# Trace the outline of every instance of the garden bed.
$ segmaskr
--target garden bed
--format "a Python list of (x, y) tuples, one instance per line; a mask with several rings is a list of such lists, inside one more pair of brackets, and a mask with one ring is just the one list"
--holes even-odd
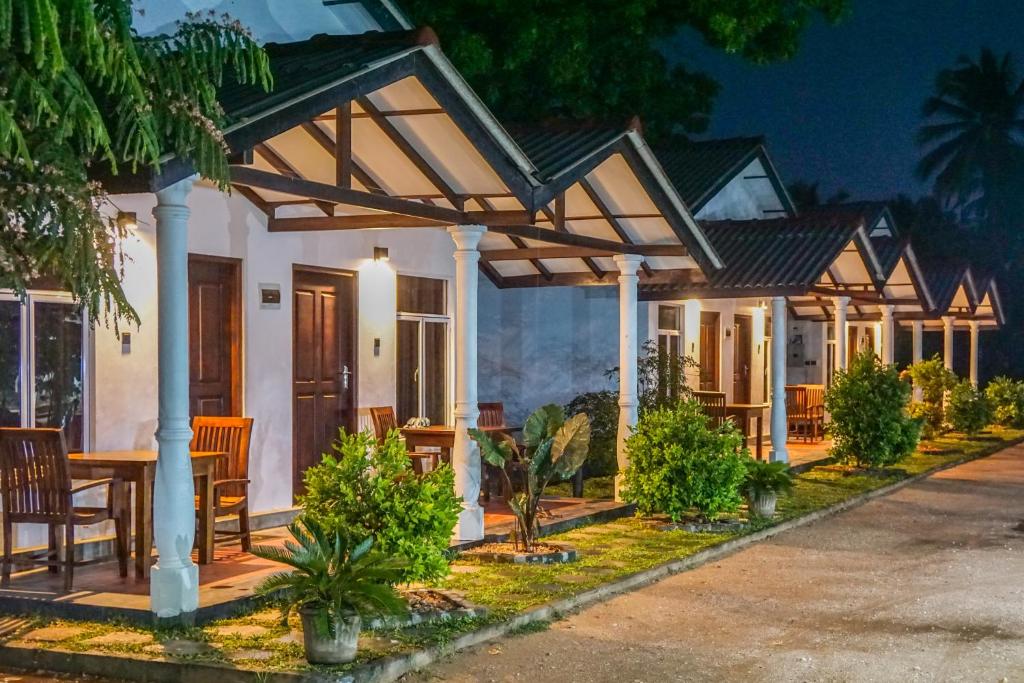
[(489, 543), (469, 550), (465, 554), (479, 560), (500, 563), (523, 564), (555, 564), (573, 562), (579, 559), (579, 554), (576, 549), (565, 544), (545, 542), (535, 542), (533, 551), (527, 552), (512, 543)]

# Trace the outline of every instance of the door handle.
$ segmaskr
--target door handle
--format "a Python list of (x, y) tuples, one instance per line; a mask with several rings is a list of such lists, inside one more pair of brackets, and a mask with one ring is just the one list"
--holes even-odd
[(346, 391), (349, 389), (350, 377), (352, 373), (347, 365), (344, 365), (341, 373), (342, 383), (342, 389)]

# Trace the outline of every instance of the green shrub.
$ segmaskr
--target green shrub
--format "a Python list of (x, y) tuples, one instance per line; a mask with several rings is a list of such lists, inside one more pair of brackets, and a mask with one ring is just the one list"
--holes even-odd
[(886, 466), (900, 461), (914, 451), (920, 434), (920, 423), (908, 415), (907, 410), (911, 389), (893, 366), (884, 366), (872, 352), (867, 351), (854, 357), (847, 370), (837, 372), (826, 394), (825, 406), (832, 418), (828, 430), (834, 441), (829, 454), (845, 462), (855, 462), (861, 466)]
[(623, 496), (625, 500), (635, 503), (642, 514), (665, 513), (675, 522), (694, 508), (704, 517), (710, 519), (722, 512), (737, 510), (741, 502), (740, 489), (745, 477), (747, 455), (742, 435), (730, 422), (719, 428), (712, 427), (701, 407), (694, 399), (681, 401), (671, 408), (657, 408), (644, 413), (626, 443), (630, 466), (625, 471)]
[(744, 496), (751, 498), (757, 498), (772, 494), (781, 495), (790, 491), (793, 486), (793, 476), (787, 463), (778, 461), (772, 462), (751, 458), (745, 463), (746, 471), (741, 490)]
[(903, 376), (910, 379), (915, 387), (921, 390), (921, 406), (913, 408), (912, 415), (923, 420), (922, 425), (923, 433), (926, 438), (934, 438), (945, 430), (945, 415), (943, 405), (945, 394), (957, 384), (957, 376), (946, 368), (942, 359), (937, 355), (930, 359), (920, 361), (905, 370)]
[(992, 379), (986, 387), (985, 394), (991, 405), (995, 423), (1003, 426), (1020, 428), (1024, 426), (1024, 382), (1001, 376)]
[(975, 435), (990, 423), (992, 414), (989, 402), (984, 393), (978, 390), (967, 380), (962, 380), (953, 387), (949, 394), (947, 404), (947, 413), (949, 421), (954, 430), (970, 435)]
[(609, 390), (581, 393), (565, 406), (565, 413), (569, 415), (584, 413), (589, 417), (591, 425), (591, 438), (589, 451), (584, 466), (584, 476), (588, 478), (613, 475), (618, 471), (616, 452), (616, 443), (619, 411), (617, 394)]
[[(679, 401), (689, 398), (692, 388), (686, 384), (686, 369), (699, 368), (699, 363), (690, 356), (669, 354), (660, 350), (656, 341), (648, 340), (641, 346), (637, 364), (638, 410), (641, 415), (656, 408), (673, 408)], [(608, 369), (605, 375), (614, 385), (618, 385), (619, 367)]]
[(341, 429), (339, 439), (332, 444), (333, 454), (325, 454), (321, 463), (308, 469), (305, 474), (306, 493), (298, 498), (306, 519), (312, 519), (330, 536), (339, 531), (360, 539), (372, 536), (376, 548), (385, 555), (402, 557), (408, 562), (401, 572), (403, 582), (424, 581), (444, 577), (448, 571), (447, 549), (461, 508), (461, 500), (454, 492), (454, 473), (447, 464), (419, 477), (413, 473), (410, 459), (397, 431), (392, 431), (381, 445), (369, 433), (347, 434)]

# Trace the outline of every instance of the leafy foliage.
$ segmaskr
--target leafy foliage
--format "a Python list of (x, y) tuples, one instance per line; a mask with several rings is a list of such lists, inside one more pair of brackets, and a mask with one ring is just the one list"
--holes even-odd
[(1024, 426), (1024, 382), (1001, 376), (991, 380), (986, 387), (985, 394), (993, 409), (993, 419), (999, 425), (1018, 428)]
[(915, 387), (921, 389), (922, 399), (911, 407), (911, 415), (922, 420), (923, 435), (927, 438), (933, 438), (945, 429), (945, 421), (944, 400), (946, 392), (952, 389), (957, 383), (956, 375), (946, 368), (941, 358), (937, 354), (933, 358), (921, 361), (904, 370), (903, 376), (910, 379)]
[(710, 519), (722, 512), (736, 510), (741, 502), (740, 489), (746, 474), (744, 439), (738, 429), (729, 422), (718, 428), (713, 427), (697, 400), (685, 399), (670, 408), (656, 408), (643, 414), (626, 443), (629, 465), (624, 474), (624, 499), (637, 505), (638, 511), (644, 514), (665, 513), (675, 522), (695, 508), (703, 516)]
[(511, 121), (530, 121), (546, 117), (625, 120), (638, 113), (644, 118), (646, 130), (653, 134), (668, 133), (678, 126), (693, 133), (705, 130), (717, 84), (709, 77), (671, 62), (658, 48), (686, 27), (695, 29), (709, 44), (759, 63), (789, 58), (797, 49), (800, 34), (815, 13), (837, 21), (845, 7), (845, 0), (764, 0), (760, 2), (676, 2), (672, 0), (565, 0), (557, 3), (540, 0), (496, 0), (482, 4), (477, 0), (408, 0), (403, 4), (416, 24), (428, 24), (438, 30), (447, 53), (472, 86), (499, 116)]
[(371, 616), (379, 614), (401, 614), (405, 609), (405, 604), (393, 587), (401, 578), (401, 562), (373, 548), (373, 537), (367, 537), (360, 541), (339, 529), (327, 530), (311, 517), (303, 516), (287, 527), (295, 541), (286, 541), (283, 546), (256, 546), (251, 550), (254, 555), (290, 566), (295, 571), (278, 573), (268, 577), (256, 587), (258, 595), (284, 594), (283, 616), (286, 620), (292, 609), (307, 608), (318, 610), (313, 623), (320, 634), (333, 636), (336, 620), (349, 615)]
[[(699, 368), (699, 363), (692, 357), (665, 353), (659, 349), (656, 341), (648, 340), (641, 346), (637, 365), (638, 407), (640, 414), (657, 408), (674, 407), (680, 400), (688, 398), (692, 389), (686, 384), (686, 369)], [(607, 370), (605, 376), (614, 383), (618, 383), (619, 367)]]
[(596, 477), (614, 475), (618, 470), (616, 454), (616, 445), (619, 407), (617, 394), (609, 390), (586, 392), (577, 396), (565, 406), (565, 414), (585, 413), (591, 421), (591, 437), (589, 451), (583, 467), (587, 477)]
[(132, 28), (131, 0), (0, 0), (0, 218), (6, 227), (0, 234), (0, 286), (21, 293), (39, 276), (55, 277), (95, 321), (106, 312), (115, 322), (139, 322), (119, 283), (124, 259), (121, 245), (126, 235), (109, 208), (103, 184), (92, 179), (98, 167), (110, 174), (158, 167), (163, 155), (176, 155), (191, 162), (199, 173), (226, 189), (228, 185), (226, 149), (221, 130), (225, 118), (215, 93), (226, 73), (241, 82), (271, 87), (267, 56), (238, 23), (212, 14), (189, 14), (173, 35), (142, 38)]
[(469, 430), (470, 436), (479, 444), (481, 456), (485, 461), (499, 469), (506, 480), (508, 490), (514, 490), (507, 467), (516, 461), (525, 473), (526, 486), (524, 491), (514, 493), (508, 503), (517, 519), (513, 542), (517, 548), (521, 546), (528, 552), (532, 552), (539, 530), (538, 513), (540, 500), (550, 480), (568, 478), (582, 465), (588, 454), (591, 435), (590, 420), (585, 414), (579, 413), (568, 419), (560, 406), (549, 404), (538, 409), (527, 418), (522, 431), (525, 450), (520, 454), (513, 438), (505, 433), (497, 440), (478, 429)]
[(330, 533), (341, 531), (360, 538), (372, 537), (382, 553), (403, 558), (407, 562), (400, 573), (403, 582), (432, 580), (442, 577), (448, 572), (447, 548), (461, 508), (460, 499), (454, 494), (454, 472), (445, 464), (419, 477), (413, 474), (410, 459), (397, 431), (391, 431), (380, 445), (369, 433), (347, 434), (342, 430), (332, 446), (333, 454), (325, 454), (321, 463), (308, 469), (305, 474), (306, 493), (298, 498), (306, 517), (315, 521)]
[(913, 452), (918, 442), (920, 431), (919, 422), (908, 415), (907, 410), (911, 389), (893, 366), (884, 365), (870, 350), (857, 355), (851, 362), (848, 369), (837, 372), (825, 396), (825, 406), (831, 416), (831, 422), (827, 428), (834, 441), (829, 454), (842, 461), (855, 462), (861, 466), (881, 467), (899, 462)]
[(746, 461), (746, 472), (741, 489), (743, 494), (749, 498), (757, 498), (772, 494), (782, 494), (791, 490), (793, 483), (793, 476), (787, 463), (762, 461), (751, 458)]
[(947, 407), (948, 419), (954, 430), (970, 435), (975, 435), (990, 423), (992, 416), (991, 406), (985, 394), (974, 387), (966, 378), (957, 383), (949, 393)]

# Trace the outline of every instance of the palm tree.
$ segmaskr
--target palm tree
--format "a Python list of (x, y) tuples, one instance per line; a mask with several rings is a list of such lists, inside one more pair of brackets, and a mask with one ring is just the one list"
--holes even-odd
[(1017, 78), (1012, 57), (1008, 52), (1000, 58), (985, 47), (976, 63), (964, 55), (959, 58), (955, 67), (943, 70), (936, 78), (936, 93), (927, 99), (923, 107), (925, 122), (918, 132), (918, 142), (925, 152), (918, 165), (920, 177), (933, 180), (935, 195), (967, 221), (1002, 232), (1011, 227), (1012, 203), (1019, 192), (1024, 145), (1024, 82)]

